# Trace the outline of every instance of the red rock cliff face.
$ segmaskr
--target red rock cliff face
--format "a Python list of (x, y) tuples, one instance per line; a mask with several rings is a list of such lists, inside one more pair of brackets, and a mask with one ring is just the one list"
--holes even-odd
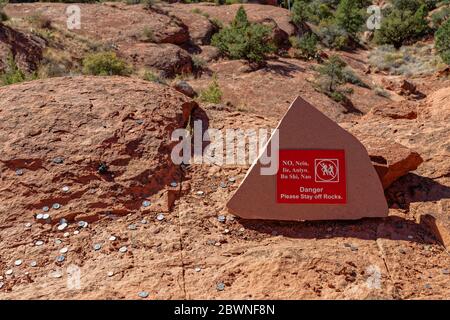
[[(0, 159), (0, 180), (2, 187), (0, 191), (3, 211), (0, 221), (25, 218), (29, 219), (44, 207), (57, 203), (62, 206), (52, 218), (95, 220), (101, 215), (111, 213), (124, 214), (141, 208), (145, 199), (155, 202), (167, 196), (164, 190), (172, 180), (178, 180), (181, 174), (169, 158), (173, 144), (170, 140), (170, 134), (174, 129), (183, 127), (196, 104), (170, 88), (145, 81), (116, 77), (68, 77), (31, 82), (0, 88), (0, 137), (2, 148)], [(70, 188), (70, 192), (62, 191), (65, 186)]]

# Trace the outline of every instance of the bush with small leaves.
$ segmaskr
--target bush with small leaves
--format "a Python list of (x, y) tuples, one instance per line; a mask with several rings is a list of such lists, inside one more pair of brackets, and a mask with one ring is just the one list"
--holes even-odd
[(6, 64), (6, 68), (2, 74), (0, 74), (0, 80), (2, 85), (8, 85), (22, 82), (26, 80), (26, 76), (25, 75), (20, 69), (17, 65), (15, 61), (14, 56), (10, 53), (7, 58)]
[(4, 7), (8, 2), (8, 0), (0, 0), (0, 22), (2, 22), (8, 20), (8, 17), (4, 11)]
[(115, 75), (120, 75), (125, 76), (131, 74), (131, 68), (113, 52), (101, 52), (97, 53), (90, 54), (83, 59), (83, 73), (85, 74), (102, 76)]
[(308, 33), (299, 38), (297, 37), (291, 37), (290, 40), (292, 46), (295, 50), (295, 56), (304, 59), (312, 59), (317, 58), (318, 54), (318, 40), (316, 36), (312, 33)]
[(199, 96), (199, 100), (203, 102), (210, 103), (220, 103), (222, 99), (223, 94), (218, 83), (216, 75), (214, 75), (212, 81), (205, 90), (201, 91)]
[(435, 38), (435, 46), (436, 50), (439, 54), (444, 62), (450, 65), (450, 20), (448, 20), (436, 31)]

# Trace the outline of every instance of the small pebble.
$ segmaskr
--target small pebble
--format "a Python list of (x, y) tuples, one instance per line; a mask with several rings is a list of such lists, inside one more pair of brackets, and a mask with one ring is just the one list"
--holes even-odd
[(202, 191), (197, 191), (197, 193), (196, 194), (200, 196), (204, 195), (204, 192)]
[(94, 244), (93, 249), (94, 247), (95, 252), (96, 251), (100, 250), (102, 246), (100, 245), (102, 244)]
[(221, 182), (220, 185), (221, 188), (227, 188), (227, 184), (225, 182)]
[(32, 224), (28, 222), (28, 223), (25, 224), (26, 229), (27, 228), (31, 228)]
[(73, 233), (75, 235), (77, 235), (81, 232), (79, 230), (75, 230)]
[(163, 214), (159, 214), (157, 217), (157, 220), (160, 221), (164, 220), (164, 218), (165, 218)]
[(54, 271), (56, 272), (51, 273), (51, 277), (56, 278), (60, 278), (64, 275), (59, 271)]
[(37, 266), (37, 262), (36, 261), (32, 261), (30, 264), (31, 267), (36, 267)]
[(52, 208), (56, 210), (60, 209), (61, 205), (58, 203), (54, 203), (52, 206)]
[(145, 200), (144, 202), (143, 200), (142, 206), (145, 207), (149, 207), (151, 204), (151, 202), (147, 200)]
[(424, 288), (425, 287), (427, 289), (431, 289), (432, 288), (430, 284), (425, 284)]
[(16, 260), (14, 264), (16, 265), (14, 266), (20, 266), (22, 264), (22, 260), (18, 259), (19, 260)]
[(61, 256), (57, 256), (56, 261), (59, 262), (59, 263), (64, 262), (65, 258), (64, 256), (60, 255)]
[(412, 235), (408, 235), (408, 239), (413, 239), (414, 237)]
[(201, 268), (200, 267), (196, 267), (194, 270), (196, 271), (194, 272), (200, 272), (201, 270)]
[(45, 206), (41, 209), (45, 212), (48, 212), (50, 210), (48, 206)]
[(120, 248), (119, 247), (119, 252), (123, 253), (127, 252), (127, 248), (128, 247), (124, 246)]
[(109, 241), (115, 241), (117, 238), (115, 236), (111, 236), (109, 239)]
[(216, 288), (217, 288), (218, 291), (223, 291), (225, 288), (225, 284), (223, 283), (218, 283)]
[(113, 271), (109, 271), (107, 274), (108, 277), (112, 277), (114, 274), (114, 272)]
[(233, 183), (237, 180), (233, 177), (230, 177), (228, 180), (229, 182)]
[(142, 219), (140, 223), (142, 224), (146, 224), (149, 222), (147, 220), (143, 219), (143, 221)]
[(68, 224), (67, 226), (67, 223), (63, 223), (59, 225), (58, 225), (57, 229), (60, 231), (62, 231), (67, 228)]
[(69, 237), (70, 235), (70, 233), (68, 232), (66, 232), (62, 235), (65, 237)]
[(60, 239), (55, 239), (55, 244), (60, 245), (62, 242)]
[(68, 186), (64, 186), (62, 189), (62, 191), (67, 193), (68, 191), (69, 193), (70, 189)]
[(12, 275), (13, 271), (14, 270), (10, 269), (6, 271), (5, 274), (8, 275)]
[(149, 293), (145, 291), (142, 291), (138, 293), (138, 296), (142, 298), (147, 298), (149, 295)]
[(227, 234), (231, 231), (229, 229), (225, 229), (224, 232), (226, 234)]
[(39, 240), (35, 242), (35, 245), (37, 246), (41, 246), (45, 243), (43, 241)]
[(62, 254), (64, 254), (68, 252), (68, 248), (66, 247), (63, 248), (59, 250), (61, 251), (58, 251)]
[(4, 283), (2, 282), (0, 282), (0, 289), (2, 289), (4, 285)]
[(22, 176), (23, 174), (23, 170), (21, 169), (17, 169), (16, 172), (17, 177), (18, 176)]
[(450, 274), (450, 271), (448, 269), (444, 269), (443, 268), (442, 273), (446, 275)]

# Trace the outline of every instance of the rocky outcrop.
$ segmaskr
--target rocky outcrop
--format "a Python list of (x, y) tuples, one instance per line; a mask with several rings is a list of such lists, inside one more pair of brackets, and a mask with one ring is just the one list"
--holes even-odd
[(42, 53), (45, 43), (37, 37), (22, 33), (1, 23), (0, 24), (0, 71), (4, 70), (7, 64), (7, 59), (11, 54), (20, 69), (27, 72), (31, 72), (36, 70), (42, 58)]
[[(172, 181), (180, 182), (182, 174), (169, 158), (173, 142), (169, 141), (172, 130), (184, 127), (196, 103), (169, 87), (144, 81), (117, 77), (65, 77), (25, 83), (0, 88), (0, 138), (2, 149), (0, 160), (0, 173), (2, 208), (0, 222), (19, 219), (30, 219), (45, 206), (51, 207), (56, 203), (62, 207), (51, 211), (51, 219), (56, 223), (59, 219), (92, 221), (109, 214), (122, 215), (135, 210), (151, 211), (156, 210), (167, 211), (173, 201), (173, 192), (168, 187)], [(152, 203), (149, 207), (141, 205), (147, 200)]]
[(137, 67), (153, 68), (162, 71), (166, 77), (172, 77), (177, 74), (186, 73), (190, 73), (192, 70), (192, 60), (190, 55), (186, 51), (175, 45), (169, 44), (138, 43), (121, 50), (122, 53)]

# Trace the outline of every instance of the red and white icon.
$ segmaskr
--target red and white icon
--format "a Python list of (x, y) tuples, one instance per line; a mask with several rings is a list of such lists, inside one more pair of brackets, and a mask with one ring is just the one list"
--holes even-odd
[(339, 159), (315, 159), (315, 182), (339, 182)]

